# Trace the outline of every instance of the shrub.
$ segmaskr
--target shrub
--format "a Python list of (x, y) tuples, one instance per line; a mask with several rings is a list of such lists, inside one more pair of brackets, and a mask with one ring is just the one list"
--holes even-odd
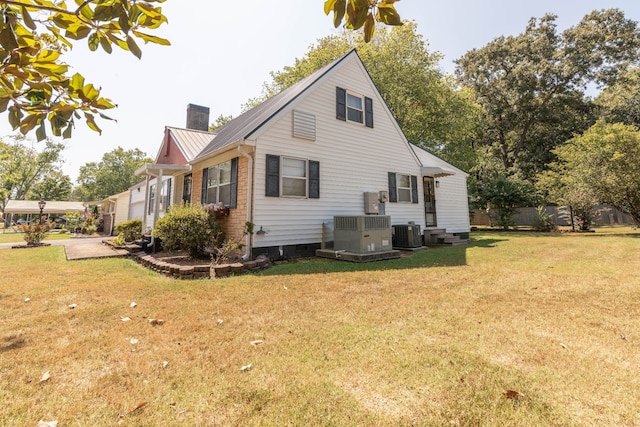
[(217, 245), (222, 239), (222, 232), (213, 215), (201, 206), (188, 204), (171, 205), (167, 214), (156, 222), (153, 232), (153, 236), (161, 239), (163, 248), (170, 250), (186, 250), (193, 257), (200, 257), (204, 255), (205, 248)]
[(77, 229), (81, 227), (82, 219), (81, 221), (81, 216), (79, 212), (68, 212), (63, 217), (67, 222), (68, 227), (70, 231), (76, 232)]
[(115, 230), (119, 236), (122, 235), (125, 242), (131, 242), (142, 238), (142, 219), (133, 219), (120, 223), (115, 226)]
[(124, 246), (126, 242), (124, 232), (120, 232), (117, 236), (111, 240), (112, 243), (117, 246)]
[(45, 236), (48, 231), (52, 228), (52, 224), (47, 222), (36, 221), (32, 221), (31, 223), (24, 224), (18, 226), (18, 230), (24, 233), (24, 239), (28, 245), (38, 245)]
[(536, 216), (534, 219), (533, 226), (536, 231), (545, 232), (553, 231), (557, 229), (557, 225), (554, 223), (552, 215), (546, 213), (544, 206), (538, 206)]

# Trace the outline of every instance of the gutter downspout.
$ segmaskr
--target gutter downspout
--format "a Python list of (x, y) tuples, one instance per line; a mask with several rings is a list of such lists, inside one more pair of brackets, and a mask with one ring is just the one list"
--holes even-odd
[[(249, 154), (242, 150), (243, 145), (239, 145), (237, 149), (240, 154), (248, 160), (247, 185), (246, 217), (246, 222), (251, 223), (253, 222), (252, 211), (253, 187), (253, 157)], [(245, 254), (242, 258), (243, 260), (247, 260), (251, 259), (252, 247), (252, 234), (248, 233), (246, 236), (245, 250)]]

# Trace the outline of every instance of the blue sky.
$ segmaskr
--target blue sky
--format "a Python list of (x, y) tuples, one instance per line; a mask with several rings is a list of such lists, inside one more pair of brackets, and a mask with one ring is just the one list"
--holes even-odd
[[(282, 0), (275, 2), (260, 0), (167, 0), (162, 6), (170, 22), (157, 33), (173, 42), (170, 48), (144, 44), (142, 60), (138, 60), (129, 53), (117, 51), (110, 55), (100, 52), (90, 53), (81, 40), (67, 56), (67, 61), (90, 82), (102, 87), (104, 95), (118, 104), (118, 108), (109, 114), (117, 119), (118, 123), (102, 122), (103, 134), (99, 135), (80, 125), (74, 130), (74, 137), (66, 142), (64, 171), (75, 181), (80, 166), (92, 161), (100, 161), (103, 154), (120, 146), (126, 149), (140, 148), (154, 158), (161, 142), (165, 125), (181, 127), (185, 125), (186, 105), (192, 103), (211, 108), (211, 122), (220, 115), (238, 115), (242, 104), (261, 93), (262, 84), (270, 79), (269, 72), (279, 70), (303, 56), (315, 41), (334, 32), (331, 18), (323, 14), (323, 0)], [(440, 65), (444, 72), (453, 73), (453, 61), (469, 50), (479, 48), (500, 35), (515, 35), (523, 32), (529, 19), (551, 13), (558, 15), (557, 24), (560, 30), (577, 24), (584, 15), (595, 9), (618, 8), (624, 11), (627, 18), (640, 22), (640, 3), (636, 0), (544, 0), (530, 1), (508, 0), (460, 0), (447, 2), (428, 0), (402, 0), (395, 4), (403, 19), (415, 20), (431, 51), (437, 51), (445, 56)], [(12, 133), (4, 115), (0, 120), (0, 136)]]

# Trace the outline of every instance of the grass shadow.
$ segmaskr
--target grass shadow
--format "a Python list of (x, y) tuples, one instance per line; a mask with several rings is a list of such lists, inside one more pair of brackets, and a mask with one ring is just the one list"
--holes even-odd
[(463, 266), (467, 264), (467, 258), (466, 253), (469, 248), (492, 248), (498, 243), (508, 239), (478, 237), (471, 240), (467, 245), (431, 248), (413, 252), (402, 252), (401, 258), (389, 260), (359, 263), (321, 258), (311, 258), (299, 259), (277, 262), (271, 268), (261, 271), (259, 275), (264, 276), (331, 273), (342, 272), (375, 271), (379, 271), (452, 266)]
[(10, 351), (22, 348), (26, 344), (26, 340), (24, 338), (14, 335), (12, 335), (7, 337), (3, 338), (2, 343), (0, 346), (0, 354)]

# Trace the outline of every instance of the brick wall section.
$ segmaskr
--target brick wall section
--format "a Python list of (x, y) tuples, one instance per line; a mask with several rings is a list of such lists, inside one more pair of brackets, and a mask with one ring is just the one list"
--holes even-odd
[(202, 194), (202, 182), (203, 174), (202, 170), (194, 170), (192, 173), (192, 194), (191, 199), (192, 197), (191, 203), (194, 205), (201, 204)]
[[(223, 217), (219, 220), (227, 239), (232, 239), (244, 243), (244, 232), (246, 220), (247, 204), (247, 187), (248, 159), (240, 155), (238, 162), (238, 177), (237, 200), (237, 207), (234, 209), (230, 209), (230, 213), (227, 217)], [(202, 178), (202, 174), (200, 171), (200, 182)], [(195, 182), (195, 174), (194, 176), (194, 184)]]
[[(228, 216), (219, 218), (219, 222), (222, 227), (227, 239), (240, 240), (244, 245), (244, 232), (246, 220), (247, 198), (247, 187), (248, 159), (239, 155), (238, 164), (238, 178), (237, 201), (237, 207), (231, 210)], [(192, 174), (192, 204), (202, 204), (202, 182), (203, 174), (201, 169), (199, 170), (194, 170)]]

